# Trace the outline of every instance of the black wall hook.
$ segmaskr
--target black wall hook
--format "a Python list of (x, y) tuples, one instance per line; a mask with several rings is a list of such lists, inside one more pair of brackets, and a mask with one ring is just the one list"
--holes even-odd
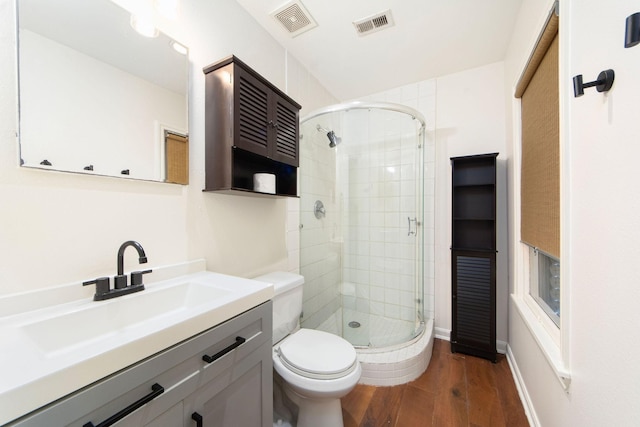
[(634, 46), (640, 43), (640, 12), (631, 15), (627, 17), (626, 21), (625, 36), (625, 48), (629, 48)]
[(574, 77), (573, 76), (574, 97), (578, 97), (584, 95), (584, 88), (595, 87), (598, 92), (605, 92), (611, 89), (613, 84), (615, 75), (612, 69), (601, 71), (596, 81), (585, 83), (583, 83), (583, 77), (581, 74)]

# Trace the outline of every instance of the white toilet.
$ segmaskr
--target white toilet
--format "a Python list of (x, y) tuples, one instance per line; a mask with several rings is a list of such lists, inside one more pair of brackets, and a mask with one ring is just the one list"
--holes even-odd
[(285, 272), (273, 272), (254, 279), (273, 284), (275, 293), (273, 300), (273, 362), (275, 370), (282, 377), (285, 394), (299, 407), (297, 426), (302, 427), (342, 427), (343, 423), (340, 399), (352, 390), (360, 378), (362, 372), (354, 347), (344, 339), (333, 334), (299, 327), (299, 320), (302, 310), (302, 293), (304, 278), (296, 274)]

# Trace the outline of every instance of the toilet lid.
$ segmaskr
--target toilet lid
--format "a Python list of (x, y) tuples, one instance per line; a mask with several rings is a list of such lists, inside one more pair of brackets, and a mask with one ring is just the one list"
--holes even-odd
[(295, 372), (308, 377), (325, 379), (341, 377), (355, 368), (357, 360), (357, 355), (353, 346), (342, 338), (336, 335), (321, 331), (309, 329), (301, 329), (281, 342), (278, 353), (282, 362)]

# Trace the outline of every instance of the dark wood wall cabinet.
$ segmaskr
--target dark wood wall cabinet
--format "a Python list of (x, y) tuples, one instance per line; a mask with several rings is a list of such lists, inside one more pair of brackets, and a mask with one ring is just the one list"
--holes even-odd
[(452, 312), (451, 351), (469, 354), (485, 358), (495, 362), (497, 357), (496, 342), (496, 160), (498, 153), (451, 158), (452, 168)]
[(297, 168), (299, 164), (299, 113), (301, 106), (236, 57), (231, 56), (204, 68), (206, 90), (205, 109), (205, 162), (206, 174), (205, 191), (226, 191), (263, 194), (254, 190), (254, 173), (267, 173), (275, 175), (276, 183), (275, 194), (282, 196), (297, 196)]

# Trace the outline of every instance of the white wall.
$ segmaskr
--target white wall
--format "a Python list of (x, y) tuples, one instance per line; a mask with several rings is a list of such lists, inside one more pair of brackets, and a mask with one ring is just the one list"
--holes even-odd
[[(640, 185), (636, 176), (640, 136), (638, 129), (640, 81), (637, 71), (640, 67), (640, 47), (623, 49), (625, 18), (640, 10), (638, 3), (630, 0), (607, 3), (606, 8), (597, 0), (567, 0), (561, 2), (561, 106), (566, 117), (561, 123), (563, 163), (568, 177), (562, 196), (563, 221), (562, 226), (562, 287), (568, 290), (567, 312), (563, 312), (563, 326), (568, 332), (567, 344), (563, 350), (568, 356), (571, 384), (565, 393), (516, 306), (510, 304), (509, 343), (535, 423), (544, 426), (636, 426), (640, 417), (640, 392), (637, 360), (640, 313), (637, 308), (640, 297), (637, 263), (640, 252), (636, 236), (640, 226)], [(512, 90), (551, 5), (551, 1), (525, 0), (506, 60), (507, 106), (511, 105)], [(588, 88), (583, 97), (573, 98), (570, 77), (583, 73), (585, 82), (594, 80), (599, 72), (608, 68), (615, 69), (616, 80), (611, 91), (605, 95)], [(517, 247), (517, 230), (513, 230), (510, 252)], [(514, 280), (512, 286), (516, 288), (522, 285)]]
[(450, 157), (498, 152), (497, 220), (497, 284), (496, 295), (497, 301), (496, 338), (503, 343), (507, 341), (507, 321), (508, 281), (506, 191), (507, 186), (506, 165), (507, 152), (506, 135), (506, 119), (504, 101), (504, 63), (500, 62), (442, 77), (436, 79), (436, 202), (435, 218), (436, 230), (435, 259), (436, 270), (435, 279), (435, 326), (437, 335), (448, 337), (451, 327), (451, 171)]
[[(333, 97), (293, 58), (281, 47), (233, 0), (195, 0), (182, 3), (182, 14), (178, 21), (164, 23), (161, 29), (190, 48), (190, 186), (184, 186), (18, 168), (15, 48), (15, 8), (12, 0), (0, 0), (0, 64), (0, 128), (0, 294), (4, 294), (115, 274), (117, 249), (122, 242), (131, 239), (139, 241), (147, 252), (150, 267), (205, 257), (209, 269), (225, 273), (249, 276), (273, 269), (297, 270), (297, 243), (291, 238), (298, 209), (294, 201), (203, 193), (204, 179), (204, 84), (203, 67), (225, 56), (235, 54), (303, 105), (305, 112), (334, 102)], [(135, 256), (128, 254), (125, 270), (136, 266)]]
[(448, 340), (451, 327), (451, 176), (450, 157), (498, 152), (498, 193), (497, 210), (498, 214), (497, 259), (497, 339), (499, 343), (499, 350), (504, 351), (508, 334), (508, 237), (506, 160), (508, 152), (506, 133), (507, 119), (504, 101), (504, 62), (500, 62), (408, 85), (365, 97), (371, 101), (382, 101), (399, 103), (415, 108), (425, 116), (427, 131), (427, 152), (431, 154), (425, 156), (425, 220), (426, 232), (435, 233), (434, 250), (425, 249), (425, 315), (435, 319), (436, 334)]

